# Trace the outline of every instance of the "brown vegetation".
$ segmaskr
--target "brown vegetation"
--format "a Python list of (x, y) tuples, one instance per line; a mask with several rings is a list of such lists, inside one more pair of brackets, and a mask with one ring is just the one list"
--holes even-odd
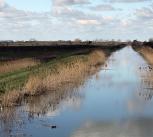
[[(87, 76), (92, 73), (93, 73), (96, 67), (105, 62), (106, 56), (104, 52), (102, 51), (96, 50), (89, 54), (84, 57), (77, 57), (69, 60), (69, 62), (65, 63), (60, 63), (56, 64), (56, 68), (55, 71), (51, 70), (50, 71), (47, 67), (42, 73), (39, 74), (30, 76), (28, 80), (22, 90), (24, 90), (22, 92), (18, 91), (9, 92), (3, 95), (1, 101), (2, 106), (12, 106), (21, 103), (22, 96), (23, 97), (40, 95), (50, 91), (52, 92), (55, 91), (59, 91), (60, 89), (64, 89), (66, 90), (72, 88), (70, 87), (74, 87), (74, 84), (79, 86), (82, 80), (83, 82)], [(75, 84), (78, 83), (79, 81), (79, 84)]]
[(21, 59), (10, 61), (0, 63), (0, 73), (4, 73), (11, 72), (24, 68), (37, 65), (38, 63), (39, 65), (39, 61), (34, 60), (34, 59), (27, 58), (25, 59)]
[[(56, 112), (59, 103), (64, 99), (69, 98), (72, 102), (70, 103), (78, 103), (78, 105), (80, 100), (81, 102), (82, 95), (81, 97), (79, 93), (78, 95), (75, 89), (76, 89), (82, 85), (84, 84), (84, 83), (88, 78), (90, 76), (94, 74), (99, 70), (101, 65), (99, 64), (103, 64), (106, 59), (106, 58), (105, 54), (101, 51), (94, 51), (89, 55), (87, 59), (83, 60), (79, 58), (76, 59), (72, 61), (67, 64), (59, 64), (57, 72), (49, 74), (46, 78), (42, 78), (42, 82), (40, 85), (41, 89), (46, 89), (43, 91), (51, 91), (49, 92), (44, 92), (47, 93), (40, 96), (32, 97), (28, 97), (28, 104), (27, 111), (32, 115), (46, 114), (48, 112)], [(34, 80), (36, 82), (32, 84), (30, 84), (30, 80), (32, 82), (33, 79), (29, 79), (29, 83), (26, 84), (30, 85), (30, 87), (29, 91), (31, 91), (33, 96), (34, 95), (38, 95), (35, 87), (38, 87), (36, 80)], [(40, 82), (40, 77), (32, 77), (35, 79), (35, 78), (39, 80)], [(38, 90), (38, 93), (43, 93)]]
[(139, 91), (139, 95), (146, 100), (151, 100), (153, 96), (152, 92), (153, 86), (153, 50), (152, 48), (147, 46), (142, 46), (144, 47), (139, 47), (135, 49), (136, 51), (140, 53), (141, 56), (145, 59), (146, 63), (145, 65), (140, 67), (139, 73), (141, 77), (141, 89)]
[(45, 91), (49, 91), (56, 90), (58, 86), (59, 87), (62, 87), (65, 83), (67, 84), (79, 79), (91, 71), (92, 67), (93, 66), (101, 64), (105, 61), (105, 54), (101, 51), (95, 51), (89, 55), (86, 61), (84, 61), (81, 59), (76, 59), (71, 62), (67, 64), (57, 64), (57, 69), (55, 73), (51, 73), (51, 72), (47, 70), (43, 73), (47, 75), (45, 77), (39, 76), (31, 76), (25, 86), (25, 89), (29, 95), (36, 95), (40, 94)]
[(149, 64), (153, 64), (153, 49), (150, 47), (143, 47), (141, 48), (140, 48), (139, 52), (142, 56), (143, 54), (143, 57), (147, 60)]
[(0, 99), (1, 103), (1, 106), (6, 107), (15, 106), (20, 104), (23, 96), (23, 95), (24, 94), (19, 91), (14, 90), (14, 91), (9, 92), (5, 93), (2, 97), (1, 95), (1, 101)]

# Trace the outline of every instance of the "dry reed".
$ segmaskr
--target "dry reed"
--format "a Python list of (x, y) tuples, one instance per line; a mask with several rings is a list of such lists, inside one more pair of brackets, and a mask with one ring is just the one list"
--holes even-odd
[(35, 59), (26, 58), (25, 59), (21, 59), (10, 61), (5, 62), (0, 64), (0, 73), (4, 73), (11, 72), (24, 68), (37, 65), (38, 63), (39, 65), (39, 61), (33, 60)]
[[(33, 95), (38, 95), (46, 91), (52, 91), (57, 89), (58, 88), (62, 88), (62, 86), (69, 83), (74, 82), (74, 80), (78, 80), (82, 77), (83, 77), (89, 73), (91, 72), (92, 66), (98, 65), (104, 63), (105, 59), (106, 59), (105, 54), (101, 51), (93, 51), (88, 57), (87, 61), (83, 61), (82, 59), (76, 59), (71, 62), (67, 64), (58, 64), (57, 67), (57, 72), (55, 73), (49, 73), (47, 69), (48, 74), (45, 78), (37, 76), (31, 76), (27, 82), (25, 86), (25, 88), (26, 94)], [(45, 71), (44, 73), (46, 73)]]
[(150, 47), (144, 47), (142, 48), (141, 48), (139, 52), (141, 53), (148, 62), (148, 63), (153, 65), (153, 49)]
[(56, 91), (60, 89), (65, 89), (73, 87), (72, 85), (78, 84), (78, 86), (85, 78), (85, 77), (89, 75), (89, 73), (92, 73), (96, 66), (105, 62), (106, 57), (103, 51), (93, 51), (93, 52), (89, 54), (85, 60), (82, 58), (76, 58), (72, 60), (67, 63), (60, 63), (56, 64), (56, 72), (54, 72), (51, 70), (49, 71), (47, 67), (43, 72), (43, 73), (31, 76), (29, 78), (22, 90), (24, 91), (22, 92), (18, 91), (14, 91), (8, 92), (1, 97), (1, 105), (5, 107), (13, 106), (16, 105), (20, 104), (23, 97), (29, 96), (33, 96), (40, 95), (48, 91)]
[[(46, 114), (48, 112), (53, 112), (53, 116), (55, 112), (56, 114), (56, 110), (58, 110), (58, 105), (63, 99), (70, 98), (69, 100), (73, 101), (73, 102), (70, 103), (74, 103), (74, 98), (75, 99), (77, 100), (77, 103), (79, 103), (78, 101), (80, 101), (82, 97), (79, 93), (78, 95), (75, 89), (76, 89), (82, 85), (83, 85), (86, 80), (87, 79), (93, 74), (95, 74), (100, 68), (99, 64), (104, 63), (104, 62), (106, 58), (104, 54), (101, 52), (98, 51), (91, 53), (87, 60), (85, 61), (79, 60), (81, 59), (76, 59), (71, 62), (70, 62), (67, 64), (60, 64), (55, 68), (58, 68), (58, 72), (55, 74), (56, 73), (52, 73), (48, 75), (42, 80), (43, 84), (46, 88), (46, 90), (44, 91), (50, 90), (48, 91), (52, 90), (52, 92), (47, 92), (47, 93), (40, 96), (27, 98), (30, 103), (28, 103), (27, 111), (32, 115)], [(40, 80), (40, 77), (38, 77), (36, 78)], [(29, 90), (32, 89), (31, 87)], [(97, 65), (98, 63), (98, 67)]]
[(1, 105), (4, 107), (8, 107), (15, 106), (20, 104), (23, 96), (23, 95), (24, 94), (19, 91), (13, 90), (15, 91), (11, 91), (4, 94), (1, 98)]

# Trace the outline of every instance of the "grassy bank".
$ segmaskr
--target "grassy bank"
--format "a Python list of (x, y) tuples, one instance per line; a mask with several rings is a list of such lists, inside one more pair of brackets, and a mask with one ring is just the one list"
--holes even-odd
[(80, 53), (74, 54), (74, 53), (70, 55), (60, 57), (46, 63), (39, 64), (35, 66), (30, 67), (7, 73), (1, 74), (0, 77), (0, 88), (1, 92), (6, 93), (1, 95), (1, 102), (2, 106), (12, 106), (18, 104), (20, 104), (22, 99), (23, 98), (27, 96), (32, 96), (39, 95), (43, 94), (48, 91), (53, 91), (58, 90), (69, 83), (76, 81), (82, 76), (87, 75), (93, 68), (93, 66), (99, 65), (103, 63), (104, 63), (106, 56), (103, 51), (93, 51), (90, 53), (86, 51), (85, 54), (78, 54)]
[(147, 61), (150, 65), (153, 65), (153, 48), (145, 46), (145, 47), (138, 48), (137, 50)]
[(55, 90), (64, 84), (71, 83), (72, 81), (80, 79), (81, 76), (84, 76), (85, 72), (89, 72), (92, 68), (94, 66), (101, 65), (105, 60), (105, 54), (101, 51), (94, 51), (88, 55), (82, 55), (68, 58), (70, 59), (68, 60), (63, 60), (63, 62), (57, 63), (55, 67), (56, 68), (51, 69), (45, 68), (45, 70), (43, 70), (43, 73), (39, 73), (39, 75), (35, 76), (30, 76), (30, 77), (25, 86), (25, 90), (27, 91), (27, 94), (34, 95), (41, 94), (42, 92)]
[[(37, 54), (33, 53), (33, 58), (25, 59), (20, 59), (2, 62), (1, 61), (0, 70), (2, 70), (2, 73), (0, 73), (0, 92), (3, 93), (8, 91), (13, 90), (21, 89), (24, 85), (24, 84), (27, 80), (29, 76), (29, 75), (38, 73), (44, 71), (45, 68), (51, 69), (57, 61), (58, 62), (63, 62), (64, 59), (69, 57), (71, 56), (84, 54), (84, 55), (89, 53), (91, 51), (87, 49), (83, 50), (75, 50), (77, 51), (72, 50), (65, 52), (60, 51), (56, 51), (56, 58), (41, 61), (43, 56), (43, 60), (47, 55), (48, 58), (49, 53), (44, 52), (38, 56), (40, 57), (38, 58)], [(15, 56), (18, 58), (21, 56), (17, 55)], [(54, 51), (51, 53), (49, 54), (53, 55), (53, 52), (55, 53)], [(25, 55), (29, 57), (29, 54)]]

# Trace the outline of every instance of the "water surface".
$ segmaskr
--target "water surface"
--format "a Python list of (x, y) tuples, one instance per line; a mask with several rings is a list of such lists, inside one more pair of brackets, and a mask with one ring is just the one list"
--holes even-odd
[[(85, 83), (76, 88), (72, 91), (65, 91), (64, 97), (61, 96), (60, 102), (53, 104), (48, 102), (51, 100), (49, 95), (41, 96), (33, 101), (27, 103), (23, 106), (16, 108), (1, 110), (0, 131), (0, 136), (5, 137), (11, 136), (16, 137), (78, 137), (153, 137), (153, 111), (152, 88), (152, 79), (147, 77), (152, 76), (152, 72), (148, 68), (148, 64), (143, 57), (136, 52), (129, 46), (122, 49), (112, 54), (105, 63), (105, 64), (100, 67), (95, 74), (86, 79)], [(52, 96), (56, 96), (57, 92), (51, 95)]]

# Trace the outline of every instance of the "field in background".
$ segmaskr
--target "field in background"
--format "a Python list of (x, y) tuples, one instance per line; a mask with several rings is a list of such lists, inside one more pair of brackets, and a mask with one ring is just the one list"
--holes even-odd
[(34, 66), (40, 64), (40, 61), (33, 59), (29, 58), (26, 58), (22, 59), (18, 59), (9, 61), (5, 61), (0, 63), (0, 74), (2, 74), (15, 71), (25, 68)]

